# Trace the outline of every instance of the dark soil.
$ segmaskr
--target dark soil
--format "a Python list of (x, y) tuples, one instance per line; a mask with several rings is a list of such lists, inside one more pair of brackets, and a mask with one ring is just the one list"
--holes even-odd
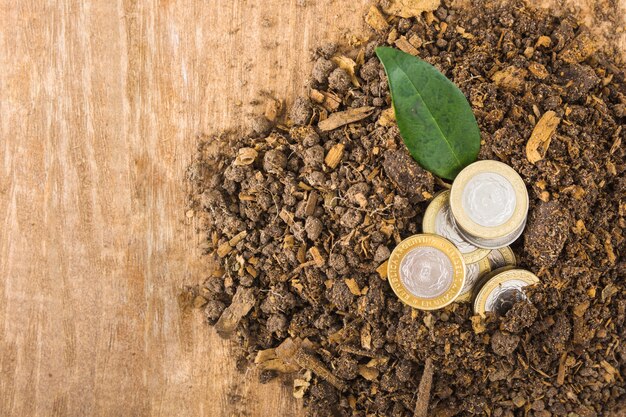
[[(313, 374), (304, 396), (310, 416), (411, 416), (416, 410), (417, 393), (427, 357), (434, 362), (428, 416), (626, 416), (626, 258), (626, 128), (626, 89), (623, 67), (589, 48), (585, 29), (569, 18), (557, 18), (514, 2), (504, 7), (479, 2), (462, 12), (445, 6), (416, 20), (387, 16), (390, 26), (359, 48), (336, 52), (332, 45), (319, 49), (314, 58), (310, 97), (299, 98), (279, 125), (257, 121), (253, 135), (228, 134), (203, 140), (189, 174), (191, 206), (206, 237), (206, 254), (216, 261), (202, 287), (188, 290), (197, 305), (205, 304), (207, 321), (239, 342), (244, 365), (261, 351), (276, 348), (270, 361), (259, 360), (262, 381), (305, 367)], [(481, 129), (483, 143), (479, 158), (502, 160), (518, 171), (528, 186), (531, 203), (529, 221), (523, 237), (514, 246), (522, 267), (537, 273), (542, 283), (529, 292), (531, 303), (519, 302), (503, 317), (474, 318), (470, 304), (456, 304), (432, 313), (413, 310), (400, 302), (378, 270), (399, 240), (421, 231), (421, 217), (432, 196), (445, 185), (412, 161), (387, 110), (391, 104), (385, 72), (374, 54), (375, 46), (389, 43), (407, 48), (406, 43), (455, 82), (468, 97)], [(538, 120), (549, 110), (561, 119), (544, 158), (532, 165), (526, 157), (526, 144)], [(318, 122), (334, 113), (367, 106), (374, 108), (368, 116), (328, 131), (318, 129)], [(331, 59), (336, 53), (356, 60), (358, 88), (351, 77)]]

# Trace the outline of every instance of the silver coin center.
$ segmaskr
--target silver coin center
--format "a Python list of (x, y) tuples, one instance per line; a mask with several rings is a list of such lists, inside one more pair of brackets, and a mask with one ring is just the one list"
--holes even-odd
[(451, 262), (447, 256), (438, 249), (427, 247), (420, 247), (410, 250), (401, 261), (400, 270), (400, 277), (407, 290), (417, 297), (428, 299), (437, 297), (446, 292), (453, 282), (453, 267)]
[(521, 280), (510, 280), (503, 283), (493, 290), (487, 297), (485, 305), (485, 311), (493, 311), (500, 315), (505, 315), (516, 302), (527, 299), (522, 290), (528, 284)]
[(464, 254), (470, 253), (478, 250), (478, 248), (465, 240), (459, 233), (456, 225), (453, 219), (451, 210), (449, 204), (445, 204), (438, 212), (435, 218), (435, 233), (446, 238), (450, 241)]
[(491, 270), (494, 270), (507, 265), (507, 263), (504, 257), (500, 251), (496, 250), (492, 250), (488, 255), (488, 259), (490, 264)]
[(507, 222), (513, 215), (516, 205), (516, 198), (514, 188), (508, 180), (499, 174), (493, 173), (480, 173), (471, 178), (468, 182), (463, 191), (462, 198), (462, 204), (464, 209), (472, 221), (484, 227), (492, 227), (499, 226)]

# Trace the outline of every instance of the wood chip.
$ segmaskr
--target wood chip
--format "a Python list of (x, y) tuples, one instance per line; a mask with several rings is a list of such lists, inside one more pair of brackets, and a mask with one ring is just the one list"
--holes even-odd
[(372, 368), (364, 365), (359, 365), (358, 368), (358, 373), (364, 378), (369, 381), (374, 381), (378, 378), (379, 374), (379, 372), (376, 368)]
[(524, 51), (524, 55), (527, 59), (531, 59), (535, 51), (536, 50), (532, 47), (527, 47)]
[(560, 360), (559, 361), (559, 365), (557, 375), (556, 385), (559, 386), (563, 385), (565, 379), (566, 365), (567, 354), (565, 351), (561, 356)]
[(269, 348), (271, 349), (267, 349), (258, 351), (254, 361), (255, 364), (259, 364), (265, 362), (269, 360), (276, 359), (277, 357), (276, 353), (275, 348)]
[(365, 18), (366, 23), (376, 31), (380, 33), (384, 33), (387, 29), (389, 25), (387, 21), (381, 12), (376, 6), (372, 5), (370, 8), (368, 13)]
[(256, 298), (253, 289), (239, 286), (229, 307), (226, 308), (215, 325), (215, 327), (219, 335), (223, 338), (229, 338), (236, 329), (242, 317), (248, 314), (256, 302)]
[(613, 136), (615, 139), (610, 149), (610, 154), (614, 154), (621, 145), (621, 138), (620, 133), (622, 129), (622, 126), (619, 126)]
[(551, 43), (552, 42), (550, 37), (546, 36), (540, 36), (537, 41), (535, 45), (535, 47), (550, 47)]
[(299, 340), (295, 340), (291, 338), (286, 338), (276, 350), (277, 356), (287, 363), (294, 363), (303, 368), (309, 369), (319, 377), (325, 380), (340, 391), (344, 391), (347, 387), (346, 383), (341, 379), (337, 377), (326, 368), (323, 363), (310, 353), (305, 350)]
[(416, 48), (420, 48), (423, 44), (423, 41), (418, 35), (414, 34), (408, 39), (408, 42)]
[[(387, 238), (391, 237), (395, 230), (395, 226), (393, 224), (389, 223), (384, 223), (386, 224), (381, 225), (380, 230)], [(388, 203), (387, 203), (385, 204), (390, 204)]]
[(365, 349), (361, 349), (348, 345), (342, 345), (338, 347), (341, 351), (361, 356), (372, 358), (378, 358), (378, 356), (374, 353)]
[(332, 169), (336, 168), (342, 159), (344, 153), (345, 145), (341, 143), (338, 143), (331, 148), (328, 152), (326, 156), (324, 161), (327, 166)]
[(305, 378), (298, 378), (294, 379), (293, 384), (293, 389), (292, 393), (293, 397), (299, 399), (303, 398), (305, 393), (310, 385), (311, 372), (307, 370)]
[(328, 118), (320, 122), (317, 126), (323, 131), (329, 131), (337, 128), (341, 126), (361, 120), (371, 115), (375, 108), (368, 106), (355, 108), (331, 114)]
[(321, 267), (325, 265), (325, 261), (321, 254), (320, 253), (318, 248), (314, 246), (310, 248), (309, 252), (311, 255), (315, 264), (317, 267)]
[(576, 200), (580, 200), (585, 196), (586, 192), (584, 188), (578, 185), (571, 185), (566, 187), (565, 187), (560, 191), (563, 193), (572, 195)]
[(310, 191), (314, 189), (307, 184), (301, 181), (300, 181), (298, 185), (298, 187), (306, 191)]
[(273, 99), (269, 99), (266, 103), (264, 114), (265, 118), (272, 122), (275, 122), (282, 112), (283, 104), (281, 100)]
[(385, 127), (389, 127), (395, 124), (396, 122), (395, 112), (393, 108), (391, 107), (382, 111), (378, 120), (378, 124)]
[(219, 246), (217, 250), (217, 255), (221, 258), (225, 257), (227, 255), (232, 251), (232, 247), (231, 246), (228, 242), (225, 242)]
[(405, 36), (401, 36), (400, 38), (395, 41), (394, 45), (399, 49), (405, 52), (414, 56), (418, 56), (419, 55), (419, 51), (409, 42)]
[(607, 254), (607, 258), (609, 261), (610, 265), (615, 265), (617, 258), (611, 241), (611, 237), (612, 236), (608, 235), (604, 242), (604, 247)]
[(254, 196), (245, 194), (240, 192), (238, 195), (239, 200), (242, 201), (255, 201), (255, 197)]
[(510, 66), (502, 70), (497, 72), (493, 74), (491, 78), (497, 86), (502, 88), (506, 90), (518, 92), (522, 90), (524, 85), (526, 74), (527, 76), (527, 70), (523, 68), (519, 68), (515, 66)]
[(591, 301), (587, 300), (583, 302), (578, 304), (573, 308), (573, 312), (575, 316), (580, 317), (582, 317), (590, 306), (590, 302)]
[(382, 279), (387, 279), (388, 273), (388, 261), (384, 261), (376, 270), (377, 272), (381, 278)]
[(358, 67), (364, 64), (365, 62), (365, 48), (361, 48), (357, 54), (355, 61)]
[(247, 236), (247, 231), (242, 231), (236, 235), (228, 241), (229, 245), (232, 247), (236, 246), (237, 244)]
[(368, 322), (361, 328), (360, 335), (360, 339), (361, 347), (365, 349), (370, 350), (371, 348), (371, 343), (372, 339), (371, 332), (371, 326)]
[(258, 153), (255, 149), (246, 147), (239, 149), (238, 154), (236, 158), (233, 163), (233, 165), (238, 166), (244, 166), (252, 164), (257, 157)]
[(399, 16), (404, 18), (417, 17), (421, 17), (421, 13), (425, 11), (434, 11), (440, 6), (440, 0), (388, 0), (384, 9), (385, 12), (390, 15)]
[(323, 91), (322, 94), (324, 97), (324, 99), (322, 103), (323, 107), (330, 112), (335, 111), (340, 106), (342, 101), (340, 97), (337, 95), (331, 92)]
[(284, 208), (280, 211), (279, 216), (287, 225), (292, 226), (294, 223), (293, 215), (290, 213)]
[(361, 290), (356, 282), (356, 280), (352, 278), (347, 278), (349, 279), (344, 279), (344, 281), (347, 286), (349, 290), (353, 295), (358, 296), (362, 295)]
[(605, 360), (601, 360), (600, 363), (601, 367), (608, 373), (605, 377), (605, 381), (609, 383), (610, 383), (614, 382), (616, 378), (615, 377), (620, 375), (619, 371), (609, 363)]
[(610, 283), (602, 290), (601, 295), (601, 299), (603, 303), (609, 302), (607, 301), (610, 300), (612, 296), (619, 292), (619, 289), (614, 285)]
[(424, 369), (418, 389), (417, 398), (414, 411), (414, 417), (428, 417), (428, 409), (430, 401), (430, 392), (431, 390), (434, 372), (434, 366), (431, 358), (426, 358)]
[(318, 201), (320, 196), (317, 192), (311, 192), (308, 196), (305, 206), (304, 212), (307, 217), (313, 215), (317, 206)]
[(480, 334), (486, 331), (486, 327), (484, 321), (484, 320), (481, 315), (471, 316), (470, 318), (475, 335), (476, 334)]
[(561, 51), (559, 55), (562, 60), (568, 63), (572, 64), (581, 62), (585, 60), (595, 52), (597, 48), (597, 46), (590, 33), (586, 30), (582, 30), (580, 34), (575, 38)]
[(544, 65), (541, 64), (536, 62), (531, 62), (528, 66), (528, 68), (529, 72), (539, 79), (544, 79), (546, 78), (550, 75)]
[(325, 95), (323, 94), (318, 90), (312, 88), (309, 93), (309, 98), (310, 96), (311, 100), (319, 104), (323, 103), (325, 99)]
[(255, 278), (258, 276), (258, 273), (254, 267), (250, 265), (247, 265), (246, 268), (245, 268), (249, 275)]
[[(357, 193), (354, 197), (355, 200), (360, 207), (364, 209), (366, 208), (368, 204), (368, 200), (366, 196), (361, 193)], [(368, 225), (368, 221), (364, 222), (364, 225)], [(366, 216), (366, 220), (369, 219), (369, 216)]]
[(332, 58), (332, 62), (336, 64), (340, 68), (342, 69), (350, 76), (352, 84), (356, 87), (360, 87), (360, 84), (357, 78), (355, 73), (357, 65), (355, 61), (348, 57), (341, 55), (340, 56), (336, 56)]
[(526, 145), (526, 155), (528, 160), (533, 164), (543, 159), (549, 147), (552, 136), (561, 120), (554, 111), (547, 111), (541, 118), (535, 127)]

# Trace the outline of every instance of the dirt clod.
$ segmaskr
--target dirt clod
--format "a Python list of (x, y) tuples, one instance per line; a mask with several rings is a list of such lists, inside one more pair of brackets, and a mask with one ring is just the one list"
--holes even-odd
[(307, 124), (310, 120), (312, 116), (313, 111), (312, 106), (309, 100), (302, 97), (298, 97), (295, 101), (289, 113), (290, 118), (295, 125), (303, 125)]
[(562, 250), (569, 235), (570, 221), (570, 214), (561, 206), (560, 202), (554, 200), (546, 203), (542, 202), (533, 210), (530, 216), (525, 234), (525, 241), (524, 249), (530, 256), (534, 264), (538, 266), (548, 267), (553, 265), (557, 261), (558, 257)]
[(514, 352), (518, 345), (520, 340), (519, 336), (508, 334), (498, 331), (497, 331), (492, 335), (491, 342), (491, 347), (494, 353), (500, 356), (508, 357), (510, 355)]
[(421, 201), (425, 200), (423, 192), (432, 193), (434, 180), (433, 176), (418, 165), (409, 155), (405, 150), (386, 152), (383, 166), (387, 175), (399, 191), (400, 195), (410, 197), (416, 201)]
[(325, 84), (328, 82), (328, 78), (331, 73), (335, 67), (335, 64), (331, 61), (321, 56), (314, 64), (312, 72), (312, 76), (314, 80), (321, 84)]
[(329, 87), (336, 92), (342, 94), (347, 91), (351, 84), (350, 76), (341, 68), (336, 68), (330, 75), (328, 79)]
[(272, 150), (267, 152), (264, 156), (263, 161), (263, 166), (264, 170), (268, 173), (275, 174), (280, 174), (286, 167), (288, 162), (287, 158), (281, 151), (277, 150)]

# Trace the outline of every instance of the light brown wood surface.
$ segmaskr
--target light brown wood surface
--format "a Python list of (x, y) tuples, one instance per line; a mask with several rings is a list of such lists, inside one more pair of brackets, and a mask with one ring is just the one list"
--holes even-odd
[(0, 416), (299, 416), (289, 389), (277, 384), (259, 385), (254, 377), (237, 374), (228, 344), (202, 323), (200, 314), (182, 315), (176, 299), (183, 285), (202, 282), (204, 271), (193, 227), (185, 223), (184, 171), (194, 153), (197, 134), (248, 124), (249, 103), (265, 89), (292, 100), (310, 71), (309, 49), (327, 40), (340, 40), (347, 33), (359, 33), (366, 1), (197, 0), (165, 1), (96, 0), (92, 1), (18, 0), (1, 2), (0, 125)]
[(366, 33), (361, 20), (371, 0), (94, 0), (90, 1), (0, 0), (0, 353), (0, 416), (299, 416), (301, 404), (292, 399), (289, 388), (276, 383), (261, 386), (252, 375), (238, 375), (228, 344), (202, 323), (200, 314), (182, 314), (176, 297), (184, 285), (202, 282), (206, 265), (196, 249), (199, 240), (185, 216), (184, 173), (196, 147), (196, 135), (249, 126), (250, 102), (266, 90), (290, 101), (301, 91), (310, 69), (309, 50), (327, 40), (340, 41), (350, 35)]

